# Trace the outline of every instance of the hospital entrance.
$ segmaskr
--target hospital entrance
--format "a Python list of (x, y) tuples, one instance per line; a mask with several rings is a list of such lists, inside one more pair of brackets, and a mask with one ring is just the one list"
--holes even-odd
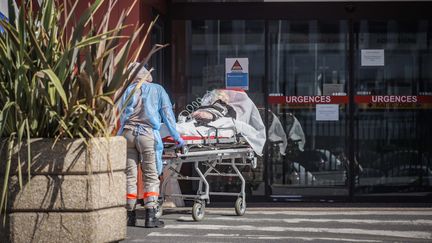
[[(226, 88), (225, 77), (225, 58), (247, 58), (249, 67), (249, 81), (246, 93), (258, 109), (267, 130), (266, 146), (262, 155), (258, 157), (257, 168), (243, 167), (241, 171), (246, 180), (246, 192), (249, 200), (298, 201), (312, 200), (321, 201), (374, 200), (391, 200), (395, 198), (430, 199), (432, 194), (432, 111), (432, 33), (432, 22), (428, 20), (417, 20), (414, 15), (406, 20), (388, 19), (381, 16), (380, 20), (373, 21), (357, 16), (353, 18), (329, 18), (318, 15), (292, 19), (231, 19), (223, 14), (221, 19), (207, 19), (199, 14), (188, 19), (186, 15), (178, 14), (171, 23), (172, 32), (172, 78), (171, 89), (176, 105), (175, 113), (192, 112), (206, 93), (213, 90)], [(235, 190), (239, 183), (232, 178), (221, 181), (211, 181), (211, 185), (223, 191)], [(180, 186), (186, 188), (197, 188), (192, 184)]]
[[(414, 21), (374, 21), (360, 20), (349, 25), (347, 21), (331, 22), (307, 21), (274, 21), (269, 23), (270, 53), (270, 82), (268, 102), (269, 106), (269, 171), (270, 197), (289, 200), (295, 200), (310, 197), (322, 200), (332, 200), (349, 196), (359, 199), (369, 196), (430, 196), (432, 173), (431, 141), (429, 137), (432, 129), (428, 125), (431, 120), (430, 104), (431, 100), (431, 68), (421, 68), (431, 63), (431, 49), (423, 44), (429, 41), (420, 33), (431, 31), (430, 22)], [(280, 124), (286, 134), (278, 130), (271, 130)], [(280, 141), (285, 141), (284, 135), (287, 139), (285, 151)], [(350, 43), (349, 27), (354, 32)], [(428, 29), (422, 29), (422, 25), (429, 25)], [(276, 134), (272, 142), (272, 131)]]
[(348, 86), (347, 43), (348, 21), (323, 22), (310, 20), (312, 21), (269, 21), (269, 49), (270, 57), (269, 61), (268, 126), (268, 147), (269, 155), (268, 159), (270, 194), (275, 200), (300, 200), (305, 197), (347, 197), (349, 193), (349, 182), (348, 173), (349, 169), (348, 150)]

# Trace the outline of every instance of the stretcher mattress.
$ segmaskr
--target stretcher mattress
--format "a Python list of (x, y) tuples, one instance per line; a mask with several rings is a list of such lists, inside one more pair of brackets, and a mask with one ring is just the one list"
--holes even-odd
[[(177, 123), (176, 128), (179, 133), (184, 136), (190, 136), (209, 137), (213, 136), (220, 137), (235, 138), (240, 135), (245, 139), (255, 152), (258, 155), (262, 155), (263, 150), (266, 139), (266, 135), (265, 128), (258, 110), (254, 103), (245, 92), (233, 90), (213, 90), (205, 95), (202, 99), (201, 106), (202, 107), (210, 106), (220, 99), (235, 110), (235, 117), (221, 117), (203, 126), (194, 119), (190, 120), (179, 119), (179, 123)], [(162, 138), (166, 137), (170, 135), (168, 129), (162, 125), (160, 132)]]

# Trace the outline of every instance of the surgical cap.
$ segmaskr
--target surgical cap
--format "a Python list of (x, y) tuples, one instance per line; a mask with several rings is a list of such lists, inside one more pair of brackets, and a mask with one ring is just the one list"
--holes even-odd
[[(146, 80), (144, 81), (150, 82), (154, 81), (153, 80), (151, 75), (147, 69), (143, 66), (138, 72), (135, 78), (136, 80), (140, 80), (146, 78)], [(138, 68), (140, 64), (139, 62), (134, 62), (130, 64), (128, 68), (132, 68), (131, 73), (135, 72), (136, 68)]]

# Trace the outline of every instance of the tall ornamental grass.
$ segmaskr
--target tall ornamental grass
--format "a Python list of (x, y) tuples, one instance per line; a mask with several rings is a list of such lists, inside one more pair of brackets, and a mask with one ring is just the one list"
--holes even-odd
[[(137, 0), (127, 9), (123, 11), (118, 19), (112, 20), (111, 14), (118, 0), (95, 0), (83, 13), (76, 13), (77, 0), (73, 5), (52, 0), (44, 0), (39, 10), (33, 12), (31, 2), (17, 7), (18, 13), (15, 17), (12, 10), (10, 20), (0, 20), (0, 24), (4, 31), (0, 36), (0, 140), (0, 151), (7, 151), (0, 159), (5, 174), (1, 187), (1, 212), (5, 212), (7, 205), (8, 183), (11, 172), (12, 155), (25, 146), (28, 155), (22, 161), (17, 152), (18, 173), (20, 188), (23, 184), (23, 169), (30, 179), (31, 150), (30, 138), (55, 138), (55, 141), (62, 138), (81, 138), (85, 141), (90, 138), (110, 136), (118, 119), (116, 106), (126, 87), (136, 75), (139, 69), (127, 68), (130, 63), (136, 61), (154, 22), (150, 23), (145, 30), (143, 26), (125, 26), (125, 18), (136, 4)], [(153, 53), (164, 46), (155, 44), (150, 53), (140, 62), (143, 66)], [(100, 10), (102, 3), (108, 9), (97, 23), (95, 13)], [(147, 31), (144, 40), (132, 49), (132, 45), (142, 31)], [(124, 35), (125, 28), (134, 28), (132, 37)], [(116, 22), (114, 27), (111, 22)]]

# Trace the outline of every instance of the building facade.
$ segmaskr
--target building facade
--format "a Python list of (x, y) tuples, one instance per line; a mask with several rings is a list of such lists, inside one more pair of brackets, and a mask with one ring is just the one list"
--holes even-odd
[[(432, 201), (432, 1), (300, 1), (266, 0), (244, 1), (214, 0), (139, 0), (128, 18), (129, 23), (147, 23), (159, 16), (151, 35), (151, 44), (170, 43), (169, 47), (154, 55), (149, 65), (156, 69), (153, 74), (155, 80), (167, 88), (178, 114), (209, 90), (225, 87), (225, 58), (247, 58), (249, 67), (248, 94), (260, 110), (262, 118), (267, 128), (268, 138), (264, 155), (260, 158), (256, 169), (243, 168), (243, 172), (248, 182), (247, 190), (252, 200), (267, 200), (296, 201), (300, 200), (389, 201)], [(228, 186), (219, 181), (213, 181), (211, 185), (222, 190), (236, 190), (237, 182), (228, 180)], [(120, 15), (133, 1), (118, 1), (114, 14)], [(77, 9), (87, 7), (88, 1), (82, 0)], [(196, 185), (182, 185), (187, 190)], [(132, 33), (133, 27), (125, 32)]]
[[(164, 83), (169, 89), (178, 112), (213, 88), (225, 88), (225, 58), (249, 58), (249, 84), (247, 93), (261, 110), (270, 137), (288, 137), (285, 149), (278, 140), (268, 141), (265, 154), (259, 161), (258, 169), (244, 172), (248, 180), (252, 200), (260, 198), (279, 200), (348, 200), (355, 201), (374, 200), (385, 201), (406, 200), (410, 201), (431, 200), (432, 184), (432, 68), (432, 3), (427, 1), (419, 2), (384, 1), (380, 2), (356, 1), (189, 1), (174, 0), (167, 3), (167, 10), (163, 21), (165, 40), (172, 45), (164, 53), (161, 64), (164, 69)], [(272, 129), (275, 124), (282, 126), (284, 131)]]

